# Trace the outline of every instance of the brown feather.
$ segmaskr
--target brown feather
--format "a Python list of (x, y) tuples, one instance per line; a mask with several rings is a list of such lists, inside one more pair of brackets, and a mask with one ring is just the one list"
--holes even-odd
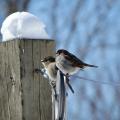
[(63, 52), (62, 52), (65, 58), (66, 59), (73, 65), (71, 66), (83, 68), (86, 67), (98, 67), (98, 66), (87, 64), (82, 61), (76, 57), (76, 56), (71, 53), (70, 54), (67, 50), (67, 52), (63, 50)]

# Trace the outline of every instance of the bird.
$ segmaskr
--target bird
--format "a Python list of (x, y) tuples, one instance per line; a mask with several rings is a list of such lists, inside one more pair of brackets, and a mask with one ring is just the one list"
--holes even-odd
[(48, 56), (43, 59), (41, 61), (45, 69), (48, 76), (51, 81), (51, 83), (54, 87), (56, 85), (54, 85), (57, 79), (57, 72), (58, 68), (56, 66), (55, 57), (51, 56)]
[(64, 49), (59, 49), (58, 51), (57, 49), (56, 56), (56, 66), (57, 66), (59, 70), (63, 72), (63, 74), (68, 76), (73, 75), (78, 72), (78, 71), (82, 69), (82, 70), (86, 67), (93, 67), (97, 68), (99, 66), (88, 64), (84, 62), (71, 53)]

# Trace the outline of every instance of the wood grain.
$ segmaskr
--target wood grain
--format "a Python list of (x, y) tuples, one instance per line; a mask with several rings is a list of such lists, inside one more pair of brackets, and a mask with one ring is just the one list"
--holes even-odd
[(51, 91), (50, 86), (48, 82), (49, 81), (45, 79), (39, 74), (37, 74), (33, 72), (35, 68), (38, 68), (42, 66), (40, 60), (44, 57), (50, 55), (54, 55), (55, 44), (53, 40), (31, 40), (23, 39), (18, 41), (16, 40), (0, 43), (0, 95), (0, 120), (52, 120), (52, 112)]

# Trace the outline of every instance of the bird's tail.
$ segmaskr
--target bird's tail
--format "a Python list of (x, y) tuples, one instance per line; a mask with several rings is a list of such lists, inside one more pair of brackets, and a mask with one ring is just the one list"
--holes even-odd
[(87, 67), (96, 67), (97, 68), (99, 66), (88, 64), (85, 63), (84, 66)]

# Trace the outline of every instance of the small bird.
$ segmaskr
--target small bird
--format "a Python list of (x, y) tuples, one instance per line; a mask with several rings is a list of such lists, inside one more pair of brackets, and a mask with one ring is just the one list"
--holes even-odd
[(50, 56), (46, 57), (42, 60), (41, 61), (46, 71), (48, 76), (51, 81), (51, 84), (55, 84), (55, 83), (57, 79), (57, 72), (58, 68), (56, 66), (55, 58), (53, 56)]
[(62, 49), (59, 49), (56, 53), (56, 66), (59, 67), (57, 68), (63, 72), (63, 74), (70, 76), (68, 75), (72, 75), (79, 71), (80, 69), (84, 69), (86, 67), (97, 67), (99, 66), (92, 65), (85, 63), (78, 58), (74, 55), (66, 50)]

